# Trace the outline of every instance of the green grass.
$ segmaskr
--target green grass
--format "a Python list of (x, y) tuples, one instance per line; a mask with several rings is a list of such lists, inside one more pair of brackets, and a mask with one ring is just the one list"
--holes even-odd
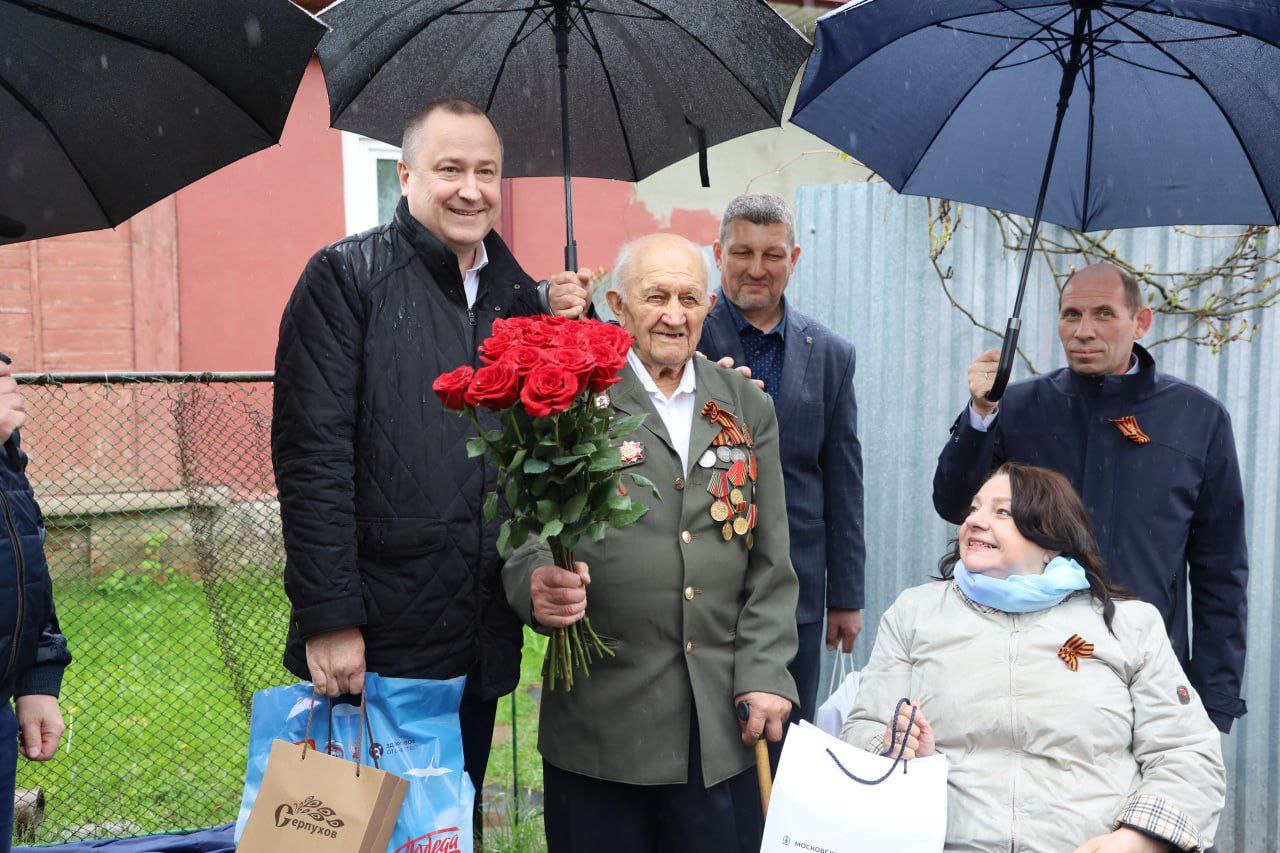
[[(249, 723), (241, 697), (261, 688), (289, 681), (279, 662), (287, 605), (277, 577), (250, 569), (242, 575), (216, 582), (215, 593), (228, 620), (220, 627), (230, 638), (231, 669), (225, 666), (203, 585), (179, 574), (161, 585), (144, 580), (110, 592), (85, 580), (59, 580), (57, 591), (59, 619), (75, 656), (63, 682), (62, 707), (68, 730), (58, 754), (48, 763), (20, 762), (17, 787), (43, 787), (47, 798), (46, 818), (36, 836), (18, 839), (24, 843), (61, 842), (81, 838), (125, 836), (213, 826), (233, 820), (240, 802)], [(545, 638), (527, 631), (513, 739), (504, 735), (511, 730), (511, 697), (501, 699), (497, 719), (500, 742), (492, 749), (486, 786), (511, 792), (513, 744), (517, 748), (520, 789), (542, 789), (541, 761), (536, 748), (538, 708), (529, 688), (539, 684)], [(522, 800), (521, 820), (488, 831), (485, 853), (534, 853), (543, 849), (539, 816)], [(510, 809), (510, 797), (496, 807)]]
[(58, 754), (47, 764), (20, 762), (17, 786), (45, 788), (47, 816), (34, 841), (49, 842), (85, 837), (117, 836), (217, 825), (233, 818), (239, 803), (249, 725), (222, 664), (201, 585), (183, 578), (140, 590), (105, 593), (86, 582), (60, 583), (57, 592), (60, 623), (72, 642), (74, 661), (63, 682), (62, 707), (68, 729)]

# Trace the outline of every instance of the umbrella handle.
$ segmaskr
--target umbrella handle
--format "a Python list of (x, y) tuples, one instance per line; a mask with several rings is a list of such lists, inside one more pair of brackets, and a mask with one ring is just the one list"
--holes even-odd
[(1021, 322), (1020, 317), (1014, 316), (1008, 320), (997, 371), (992, 387), (986, 394), (986, 399), (993, 403), (997, 402), (1002, 398), (1010, 378), (1017, 353), (1017, 347)]

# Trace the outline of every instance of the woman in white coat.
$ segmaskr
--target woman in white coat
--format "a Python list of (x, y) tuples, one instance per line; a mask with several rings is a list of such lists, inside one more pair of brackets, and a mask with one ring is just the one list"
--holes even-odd
[[(951, 552), (940, 561), (941, 580), (906, 590), (885, 614), (842, 738), (870, 750), (896, 755), (905, 735), (907, 759), (941, 753), (949, 759), (947, 851), (1076, 851), (1080, 853), (1132, 853), (1209, 848), (1224, 801), (1225, 779), (1219, 736), (1174, 655), (1158, 612), (1146, 603), (1127, 599), (1110, 585), (1082, 503), (1066, 479), (1053, 471), (1010, 463), (1001, 467), (978, 492)], [(908, 725), (911, 709), (904, 706), (893, 736), (887, 721), (902, 697), (913, 699), (914, 722)]]

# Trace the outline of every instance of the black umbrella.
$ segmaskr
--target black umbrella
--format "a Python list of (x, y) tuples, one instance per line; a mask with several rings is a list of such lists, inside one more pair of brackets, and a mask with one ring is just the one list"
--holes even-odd
[(571, 175), (636, 181), (695, 152), (702, 152), (703, 182), (708, 182), (704, 150), (710, 145), (780, 123), (787, 92), (810, 47), (806, 39), (761, 0), (340, 0), (320, 14), (333, 31), (317, 47), (327, 80), (333, 126), (398, 145), (405, 122), (432, 99), (445, 96), (464, 97), (486, 108), (505, 144), (505, 177), (564, 175), (568, 269), (577, 269), (572, 219)]
[(991, 400), (1000, 399), (1012, 369), (1030, 260), (1042, 219), (1084, 231), (1175, 224), (1275, 224), (1280, 216), (1280, 16), (1273, 0), (867, 0), (832, 13), (819, 21), (815, 48), (791, 120), (859, 158), (900, 192), (959, 200), (1032, 216), (1032, 227)]
[(0, 0), (0, 244), (115, 226), (151, 204), (223, 166), (278, 142), (302, 73), (325, 28), (315, 18), (286, 0), (129, 0), (120, 3), (71, 0)]

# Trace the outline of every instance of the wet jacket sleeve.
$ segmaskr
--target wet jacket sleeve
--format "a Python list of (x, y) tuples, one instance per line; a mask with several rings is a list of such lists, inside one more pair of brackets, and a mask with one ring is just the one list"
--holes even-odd
[(1225, 800), (1226, 779), (1219, 734), (1208, 717), (1194, 687), (1190, 687), (1166, 635), (1162, 619), (1153, 606), (1130, 608), (1134, 624), (1120, 632), (1126, 644), (1138, 650), (1128, 677), (1133, 708), (1133, 751), (1141, 771), (1141, 783), (1118, 812), (1115, 823), (1128, 825), (1164, 839), (1183, 849), (1198, 850), (1210, 847)]
[(1004, 461), (1004, 454), (999, 417), (988, 431), (977, 430), (970, 423), (967, 405), (951, 428), (950, 435), (939, 457), (933, 484), (933, 501), (936, 510), (941, 517), (954, 524), (962, 524), (970, 502), (990, 473)]
[(851, 347), (846, 368), (835, 397), (830, 423), (821, 454), (821, 465), (823, 473), (824, 517), (827, 540), (827, 579), (826, 604), (829, 609), (862, 609), (864, 604), (865, 545), (863, 499), (863, 467), (861, 449), (857, 433), (857, 408), (853, 384), (856, 356)]
[(752, 419), (743, 408), (755, 443), (755, 452), (759, 461), (758, 486), (753, 492), (759, 519), (754, 536), (754, 547), (748, 550), (748, 566), (744, 581), (743, 598), (737, 621), (733, 662), (733, 692), (735, 696), (751, 692), (763, 692), (785, 697), (798, 707), (799, 697), (788, 667), (797, 650), (798, 638), (795, 617), (799, 591), (799, 583), (790, 558), (790, 541), (779, 445), (779, 430), (772, 401), (761, 393), (762, 407)]
[(59, 696), (64, 669), (72, 660), (66, 637), (61, 632), (55, 612), (51, 612), (49, 620), (41, 631), (35, 662), (18, 680), (14, 696), (37, 695)]
[(1247, 711), (1241, 695), (1246, 648), (1248, 566), (1244, 500), (1238, 459), (1229, 417), (1224, 410), (1210, 440), (1203, 481), (1188, 535), (1187, 556), (1191, 595), (1192, 643), (1188, 674), (1215, 724), (1224, 733), (1229, 732), (1233, 721)]
[(843, 740), (860, 748), (881, 753), (884, 744), (885, 728), (893, 714), (899, 699), (910, 695), (912, 668), (908, 651), (907, 628), (901, 623), (901, 608), (896, 603), (885, 612), (880, 621), (875, 643), (866, 666), (862, 669), (855, 703), (844, 723), (841, 734)]
[(302, 637), (365, 624), (366, 618), (357, 563), (357, 543), (354, 510), (354, 436), (364, 326), (358, 294), (345, 282), (338, 257), (323, 250), (309, 261), (283, 314), (277, 351), (272, 432), (272, 452), (281, 510), (286, 558), (285, 587), (294, 609), (295, 628)]

